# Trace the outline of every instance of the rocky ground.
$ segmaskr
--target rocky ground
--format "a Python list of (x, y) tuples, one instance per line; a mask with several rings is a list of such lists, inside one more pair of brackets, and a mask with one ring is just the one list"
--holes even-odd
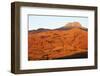
[[(57, 29), (55, 30), (50, 30), (42, 32), (35, 33), (33, 32), (32, 34), (32, 30), (30, 33), (29, 31), (28, 40), (28, 59), (31, 60), (42, 60), (57, 59), (63, 59), (78, 58), (86, 58), (88, 53), (88, 31), (81, 29), (83, 28), (78, 27), (74, 28), (76, 27), (72, 28), (65, 30), (66, 29), (62, 30)], [(75, 25), (77, 25), (76, 23)], [(78, 25), (79, 27), (79, 24)]]

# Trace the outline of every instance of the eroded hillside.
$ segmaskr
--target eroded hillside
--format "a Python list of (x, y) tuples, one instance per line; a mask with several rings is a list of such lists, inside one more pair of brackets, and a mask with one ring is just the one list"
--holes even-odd
[(30, 33), (29, 31), (28, 40), (28, 56), (29, 60), (38, 60), (53, 59), (65, 57), (71, 56), (77, 54), (87, 53), (88, 47), (88, 32), (79, 28), (73, 28), (69, 30), (49, 30), (44, 32), (34, 33)]

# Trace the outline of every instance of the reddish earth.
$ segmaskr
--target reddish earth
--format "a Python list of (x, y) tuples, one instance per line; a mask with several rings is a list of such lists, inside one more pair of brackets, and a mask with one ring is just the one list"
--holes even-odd
[(88, 48), (88, 32), (82, 29), (78, 28), (71, 28), (73, 29), (65, 30), (49, 30), (44, 32), (34, 33), (30, 33), (29, 31), (28, 40), (28, 59), (31, 60), (41, 60), (54, 59), (66, 57), (66, 58), (77, 54), (80, 54), (81, 57), (82, 53), (83, 53), (87, 54)]

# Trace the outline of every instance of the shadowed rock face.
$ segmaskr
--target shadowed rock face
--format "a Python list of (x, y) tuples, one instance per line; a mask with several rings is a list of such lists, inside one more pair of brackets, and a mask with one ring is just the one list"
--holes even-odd
[(81, 25), (78, 23), (74, 23), (74, 25), (71, 23), (68, 27), (70, 26), (72, 28), (68, 30), (50, 30), (42, 32), (34, 33), (30, 33), (29, 31), (28, 40), (28, 59), (31, 60), (40, 60), (55, 59), (60, 59), (64, 58), (62, 59), (71, 58), (76, 58), (87, 57), (88, 47), (88, 32), (80, 28)]

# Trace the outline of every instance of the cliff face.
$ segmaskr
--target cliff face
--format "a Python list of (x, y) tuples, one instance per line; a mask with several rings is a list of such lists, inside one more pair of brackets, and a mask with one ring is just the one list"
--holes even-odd
[(71, 28), (73, 29), (65, 30), (51, 30), (53, 31), (49, 30), (44, 32), (34, 33), (30, 33), (29, 31), (28, 40), (28, 59), (31, 60), (38, 60), (53, 59), (67, 57), (77, 54), (80, 54), (80, 57), (82, 53), (87, 53), (88, 47), (88, 32), (83, 30), (79, 28)]

